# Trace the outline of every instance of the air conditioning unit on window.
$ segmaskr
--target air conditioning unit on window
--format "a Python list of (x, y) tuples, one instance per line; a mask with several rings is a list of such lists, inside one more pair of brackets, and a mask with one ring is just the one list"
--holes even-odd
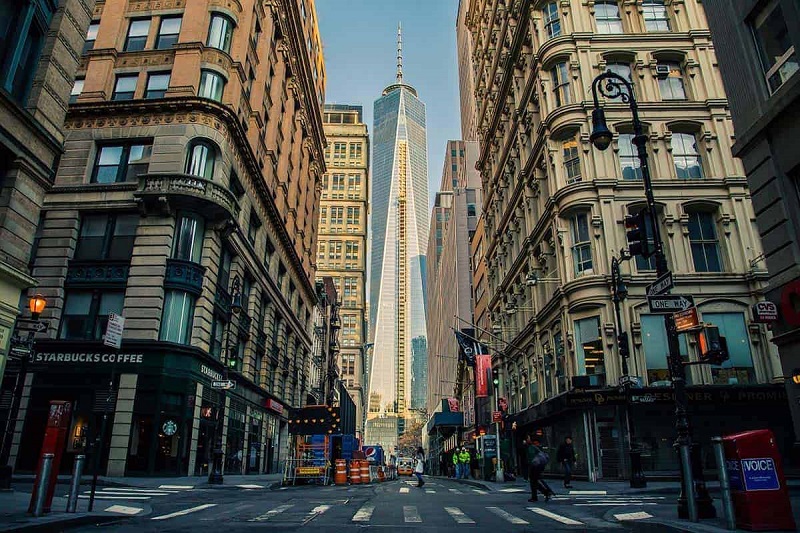
[(669, 76), (670, 72), (670, 68), (668, 65), (664, 64), (657, 64), (656, 67), (656, 74), (659, 79), (665, 79)]

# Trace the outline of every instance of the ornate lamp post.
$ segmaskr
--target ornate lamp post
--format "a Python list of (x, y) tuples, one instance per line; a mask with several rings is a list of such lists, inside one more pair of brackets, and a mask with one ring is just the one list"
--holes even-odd
[[(223, 432), (225, 412), (226, 394), (226, 388), (221, 389), (221, 400), (217, 415), (215, 431), (216, 435), (216, 443), (213, 453), (213, 467), (209, 470), (208, 484), (222, 484), (224, 481), (223, 470)], [(235, 276), (232, 283), (231, 303), (230, 308), (232, 315), (238, 315), (242, 311), (241, 292), (241, 283), (239, 277)], [(229, 370), (236, 367), (236, 359), (231, 357), (230, 332), (231, 325), (233, 321), (233, 316), (231, 316), (226, 326), (225, 367), (225, 379), (228, 380), (229, 376)]]
[[(678, 335), (672, 314), (668, 314), (664, 316), (669, 349), (668, 364), (672, 379), (675, 401), (675, 412), (677, 435), (675, 446), (680, 451), (682, 484), (682, 491), (678, 501), (679, 517), (695, 519), (698, 514), (701, 518), (717, 516), (703, 479), (698, 447), (692, 454), (692, 441), (687, 408), (688, 401), (686, 392), (685, 371), (681, 357)], [(656, 215), (656, 209), (646, 147), (647, 141), (638, 112), (638, 107), (632, 85), (621, 76), (609, 70), (595, 77), (591, 85), (594, 107), (592, 114), (593, 131), (590, 136), (591, 143), (602, 152), (610, 146), (613, 136), (607, 125), (604, 111), (599, 105), (598, 92), (606, 98), (618, 98), (621, 102), (629, 104), (632, 115), (634, 134), (633, 143), (636, 147), (641, 169), (649, 220), (652, 228), (656, 273), (660, 277), (668, 272), (668, 267)]]

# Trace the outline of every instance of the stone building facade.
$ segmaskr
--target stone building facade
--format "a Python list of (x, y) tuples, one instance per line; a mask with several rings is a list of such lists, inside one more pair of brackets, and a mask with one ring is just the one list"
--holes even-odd
[(356, 432), (363, 436), (366, 395), (366, 362), (365, 358), (367, 337), (366, 282), (366, 271), (370, 184), (369, 167), (370, 146), (367, 126), (363, 121), (361, 106), (326, 104), (324, 108), (323, 125), (328, 142), (325, 155), (328, 172), (323, 176), (317, 258), (317, 277), (331, 276), (339, 296), (341, 329), (340, 336), (340, 352), (337, 360), (340, 375), (356, 407)]
[[(44, 200), (32, 272), (49, 304), (44, 316), (53, 327), (37, 340), (12, 453), (18, 470), (33, 470), (50, 400), (71, 400), (75, 406), (67, 444), (67, 457), (84, 452), (97, 435), (105, 405), (112, 414), (101, 455), (101, 470), (108, 475), (207, 475), (214, 443), (222, 437), (226, 473), (276, 472), (287, 449), (287, 410), (303, 405), (311, 385), (309, 378), (319, 196), (325, 167), (321, 104), (324, 100), (325, 72), (313, 1), (254, 2), (107, 0), (94, 6), (65, 125), (65, 148), (51, 189)], [(121, 349), (105, 347), (102, 339), (110, 312), (126, 318)], [(234, 390), (212, 388), (212, 381), (234, 381)]]
[[(508, 402), (510, 416), (501, 452), (509, 465), (520, 464), (516, 452), (526, 432), (539, 428), (552, 446), (571, 433), (582, 458), (581, 473), (592, 479), (622, 477), (627, 470), (623, 397), (613, 396), (621, 373), (610, 287), (610, 259), (626, 246), (623, 217), (644, 207), (641, 172), (632, 147), (631, 113), (627, 104), (615, 99), (600, 99), (615, 137), (610, 150), (600, 153), (589, 143), (592, 79), (609, 68), (632, 82), (647, 133), (659, 222), (678, 293), (694, 294), (702, 321), (718, 325), (731, 350), (731, 359), (721, 367), (693, 366), (688, 369), (697, 440), (704, 441), (717, 432), (763, 425), (763, 412), (780, 419), (781, 386), (767, 386), (782, 375), (768, 329), (750, 320), (749, 307), (761, 299), (768, 277), (754, 221), (755, 214), (741, 163), (731, 155), (733, 127), (705, 15), (698, 0), (579, 1), (471, 0), (465, 20), (474, 45), (472, 52), (485, 222), (484, 250), (492, 324), (506, 342), (493, 359), (501, 374), (500, 393)], [(646, 259), (623, 261), (622, 272), (630, 293), (622, 306), (622, 322), (632, 337), (631, 373), (639, 376), (645, 388), (631, 411), (643, 450), (644, 468), (650, 471), (677, 471), (669, 443), (673, 437), (671, 397), (663, 319), (649, 313), (644, 288), (655, 280), (654, 265)], [(687, 360), (697, 360), (697, 339), (684, 333), (680, 344)], [(724, 391), (725, 405), (711, 400)], [(782, 443), (792, 438), (780, 430)]]

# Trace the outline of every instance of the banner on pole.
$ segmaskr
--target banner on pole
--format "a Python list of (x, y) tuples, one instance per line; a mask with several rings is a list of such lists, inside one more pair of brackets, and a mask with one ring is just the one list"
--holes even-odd
[(477, 355), (476, 360), (475, 378), (476, 386), (476, 397), (488, 397), (488, 374), (491, 370), (492, 363), (491, 362), (491, 355), (487, 353)]

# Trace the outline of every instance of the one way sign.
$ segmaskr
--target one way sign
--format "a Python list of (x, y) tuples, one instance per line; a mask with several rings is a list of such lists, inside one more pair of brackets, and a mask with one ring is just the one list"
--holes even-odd
[(670, 295), (647, 296), (650, 313), (669, 314), (686, 310), (694, 306), (694, 301), (692, 295), (679, 295), (674, 294)]

